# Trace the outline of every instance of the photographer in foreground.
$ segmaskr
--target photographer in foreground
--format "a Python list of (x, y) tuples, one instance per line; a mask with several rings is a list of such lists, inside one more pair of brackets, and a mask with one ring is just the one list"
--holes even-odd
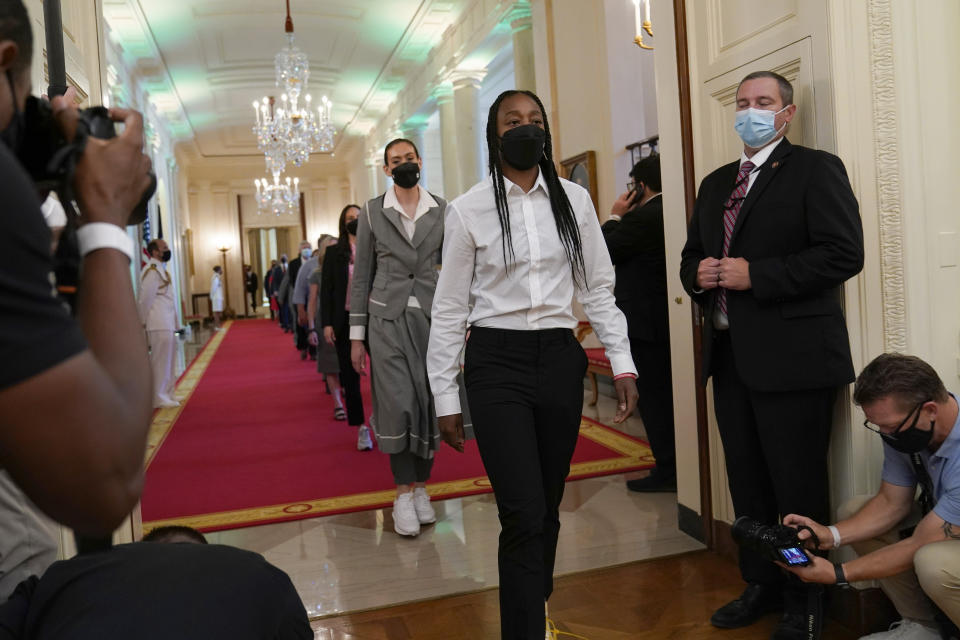
[[(840, 521), (828, 527), (801, 515), (789, 514), (783, 524), (809, 527), (819, 540), (819, 549), (826, 550), (850, 543), (859, 557), (852, 561), (835, 565), (811, 554), (812, 565), (805, 567), (785, 567), (806, 582), (844, 585), (848, 582), (877, 579), (903, 619), (886, 632), (866, 636), (874, 640), (889, 638), (922, 640), (942, 638), (938, 628), (960, 623), (960, 432), (957, 397), (947, 391), (934, 369), (917, 357), (885, 353), (869, 363), (855, 383), (854, 399), (867, 416), (864, 426), (878, 433), (884, 441), (884, 458), (881, 487), (875, 497), (856, 497), (840, 508)], [(810, 532), (800, 531), (797, 538), (810, 541)], [(919, 500), (915, 499), (918, 485), (921, 489)]]
[[(77, 232), (82, 259), (77, 320), (56, 298), (52, 281), (51, 237), (40, 209), (40, 198), (17, 156), (31, 149), (32, 124), (24, 114), (30, 87), (30, 67), (33, 45), (29, 19), (21, 0), (0, 0), (0, 182), (4, 196), (0, 202), (0, 362), (0, 465), (45, 513), (83, 534), (108, 535), (139, 500), (143, 479), (143, 458), (151, 408), (149, 363), (131, 286), (129, 269), (133, 246), (123, 227), (149, 185), (150, 160), (143, 153), (142, 118), (135, 111), (111, 109), (110, 118), (125, 125), (123, 133), (108, 141), (90, 137), (75, 167), (73, 191), (81, 213)], [(53, 99), (54, 118), (68, 141), (76, 134), (79, 114), (65, 98)]]

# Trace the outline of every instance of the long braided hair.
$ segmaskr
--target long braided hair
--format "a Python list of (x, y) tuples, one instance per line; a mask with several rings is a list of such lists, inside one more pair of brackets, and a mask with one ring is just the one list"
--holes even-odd
[(536, 103), (543, 116), (543, 126), (545, 133), (545, 143), (544, 152), (538, 163), (548, 189), (551, 207), (559, 235), (575, 282), (587, 287), (581, 239), (575, 215), (566, 193), (562, 186), (555, 166), (552, 160), (552, 139), (544, 105), (535, 93), (525, 90), (507, 90), (499, 95), (491, 106), (488, 117), (486, 131), (489, 161), (489, 170), (492, 177), (497, 211), (501, 229), (504, 260), (508, 267), (515, 259), (510, 226), (510, 215), (503, 176), (500, 139), (497, 129), (498, 112), (502, 101), (518, 94), (526, 95)]

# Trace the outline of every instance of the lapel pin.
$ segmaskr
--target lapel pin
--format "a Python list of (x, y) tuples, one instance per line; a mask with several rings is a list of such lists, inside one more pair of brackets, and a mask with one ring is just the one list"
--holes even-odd
[(774, 161), (771, 166), (774, 170), (775, 169), (780, 165), (780, 162), (778, 161)]

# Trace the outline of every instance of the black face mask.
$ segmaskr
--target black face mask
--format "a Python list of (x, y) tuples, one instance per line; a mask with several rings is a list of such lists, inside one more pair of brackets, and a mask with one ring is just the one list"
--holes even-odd
[(546, 138), (546, 131), (537, 125), (530, 124), (516, 127), (505, 132), (500, 140), (502, 158), (509, 165), (518, 170), (528, 170), (537, 165), (543, 156)]
[(408, 162), (396, 166), (392, 171), (392, 176), (396, 185), (402, 188), (409, 189), (415, 186), (418, 182), (420, 178), (420, 168), (418, 164), (413, 162)]
[(356, 235), (358, 228), (358, 219), (353, 219), (345, 224), (346, 231), (351, 235)]
[(10, 90), (13, 103), (14, 113), (6, 128), (0, 132), (0, 140), (16, 155), (19, 151), (25, 129), (25, 115), (19, 108), (16, 97), (16, 93), (13, 75), (12, 71), (8, 69), (6, 75)]
[(168, 262), (171, 260), (172, 254), (171, 250), (167, 249), (162, 253), (161, 258), (160, 258), (162, 262)]
[(908, 428), (900, 430), (890, 435), (880, 434), (885, 443), (897, 451), (908, 454), (913, 454), (918, 453), (928, 446), (932, 438), (935, 421), (930, 421), (930, 429), (926, 431), (921, 430), (916, 427), (920, 415), (918, 411), (917, 416)]

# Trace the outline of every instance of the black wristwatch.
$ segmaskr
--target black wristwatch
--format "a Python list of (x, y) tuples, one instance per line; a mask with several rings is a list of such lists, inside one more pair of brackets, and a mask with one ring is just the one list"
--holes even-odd
[(841, 588), (848, 588), (851, 586), (847, 580), (841, 563), (834, 563), (836, 578), (836, 585)]

